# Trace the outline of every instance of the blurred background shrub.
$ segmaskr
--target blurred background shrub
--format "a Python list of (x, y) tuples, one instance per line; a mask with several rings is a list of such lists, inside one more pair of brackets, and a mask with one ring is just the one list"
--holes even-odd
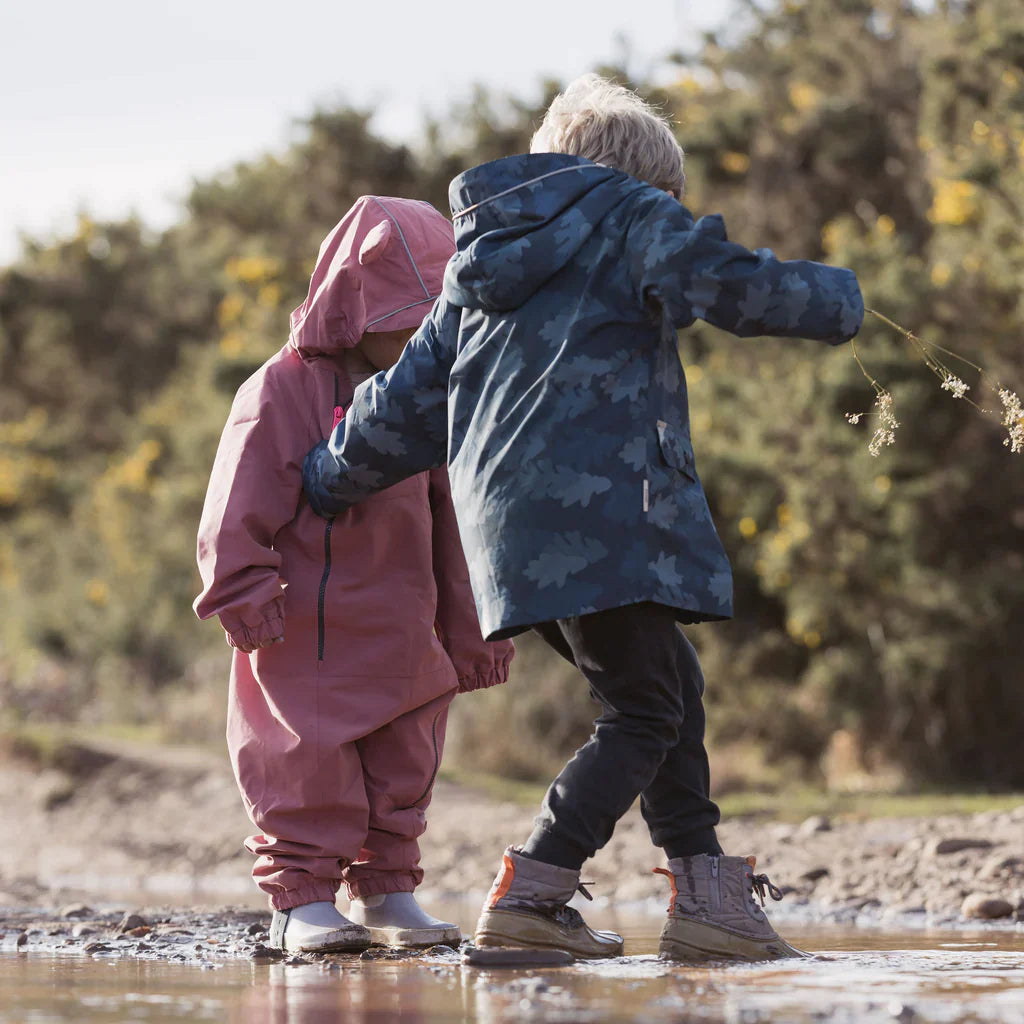
[[(14, 729), (44, 722), (145, 727), (169, 740), (216, 741), (222, 731), (228, 655), (217, 624), (198, 624), (189, 607), (199, 585), (193, 559), (195, 531), (216, 444), (235, 388), (287, 338), (287, 312), (301, 301), (321, 238), (357, 196), (368, 192), (422, 197), (445, 210), (448, 179), (471, 164), (525, 149), (539, 115), (560, 83), (550, 82), (538, 106), (481, 91), (429, 131), (418, 151), (375, 137), (370, 111), (317, 110), (294, 146), (196, 184), (178, 225), (156, 235), (134, 220), (98, 224), (83, 215), (75, 235), (45, 244), (26, 239), (19, 259), (0, 272), (0, 723)], [(850, 426), (843, 414), (868, 410), (874, 396), (847, 349), (827, 351), (807, 342), (733, 339), (700, 325), (681, 336), (700, 471), (736, 572), (737, 619), (691, 630), (708, 678), (710, 743), (721, 785), (758, 784), (785, 770), (840, 788), (955, 783), (993, 787), (1024, 785), (1021, 617), (1024, 612), (1024, 464), (1002, 447), (999, 428), (944, 392), (892, 331), (869, 320), (857, 342), (862, 360), (893, 393), (900, 431), (877, 460), (867, 453), (871, 422)], [(1024, 8), (1016, 1), (778, 0), (749, 6), (745, 29), (669, 56), (658, 84), (630, 82), (674, 115), (688, 156), (689, 206), (697, 213), (722, 211), (737, 242), (854, 267), (870, 303), (934, 343), (965, 353), (1017, 392), (1024, 383)], [(522, 779), (548, 778), (587, 733), (594, 711), (582, 681), (529, 636), (522, 641), (512, 684), (456, 702), (448, 754), (455, 766)], [(995, 401), (963, 368), (979, 404)]]

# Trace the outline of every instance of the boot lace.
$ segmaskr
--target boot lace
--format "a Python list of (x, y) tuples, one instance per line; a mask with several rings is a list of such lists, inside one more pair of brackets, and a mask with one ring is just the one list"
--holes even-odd
[[(576, 909), (571, 907), (566, 904), (552, 901), (528, 900), (508, 900), (508, 905), (518, 907), (531, 912), (544, 914), (560, 924), (573, 929), (581, 927), (585, 924), (583, 917)], [(576, 889), (589, 901), (593, 901), (593, 897), (586, 887), (595, 883), (589, 882), (585, 883), (580, 882)]]
[(756, 894), (760, 902), (762, 909), (765, 905), (765, 900), (766, 894), (776, 901), (780, 901), (784, 898), (781, 890), (771, 882), (767, 874), (759, 874), (755, 875), (752, 871), (749, 877), (751, 885), (751, 895)]
[[(554, 910), (553, 916), (556, 921), (570, 928), (577, 928), (584, 925), (584, 921), (579, 911), (567, 905), (562, 905)], [(595, 884), (591, 882), (586, 883), (580, 882), (575, 890), (579, 892), (589, 901), (593, 901), (593, 897), (585, 886)]]

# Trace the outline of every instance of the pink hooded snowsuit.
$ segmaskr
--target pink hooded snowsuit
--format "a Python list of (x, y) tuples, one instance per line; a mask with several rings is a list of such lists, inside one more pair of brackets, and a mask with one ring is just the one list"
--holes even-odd
[[(233, 647), (227, 735), (235, 775), (250, 817), (261, 832), (245, 842), (257, 859), (253, 876), (276, 910), (334, 898), (342, 880), (353, 898), (414, 889), (422, 879), (418, 844), (442, 750), (448, 707), (455, 693), (504, 682), (512, 655), (510, 643), (486, 643), (481, 637), (444, 468), (410, 478), (326, 523), (312, 512), (302, 495), (302, 462), (310, 448), (328, 435), (354, 392), (342, 352), (358, 344), (364, 332), (393, 331), (418, 325), (440, 291), (444, 266), (454, 250), (452, 225), (426, 202), (369, 196), (360, 198), (322, 244), (305, 302), (292, 313), (290, 341), (239, 388), (217, 452), (199, 530), (198, 560), (204, 588), (194, 604), (200, 618), (218, 615)], [(281, 634), (284, 642), (257, 646)]]

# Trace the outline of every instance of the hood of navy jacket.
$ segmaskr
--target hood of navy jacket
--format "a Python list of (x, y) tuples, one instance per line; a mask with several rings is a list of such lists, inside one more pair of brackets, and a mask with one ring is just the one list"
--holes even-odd
[(456, 252), (445, 271), (443, 294), (454, 306), (500, 313), (520, 307), (572, 259), (608, 213), (635, 190), (650, 187), (626, 174), (580, 157), (558, 154), (529, 154), (509, 157), (474, 167), (451, 181), (449, 196), (455, 230)]

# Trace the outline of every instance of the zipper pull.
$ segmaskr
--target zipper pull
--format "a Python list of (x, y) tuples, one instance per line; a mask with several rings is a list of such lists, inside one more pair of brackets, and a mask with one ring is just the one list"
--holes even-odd
[(711, 874), (712, 878), (718, 878), (719, 872), (719, 858), (716, 856), (711, 856)]

